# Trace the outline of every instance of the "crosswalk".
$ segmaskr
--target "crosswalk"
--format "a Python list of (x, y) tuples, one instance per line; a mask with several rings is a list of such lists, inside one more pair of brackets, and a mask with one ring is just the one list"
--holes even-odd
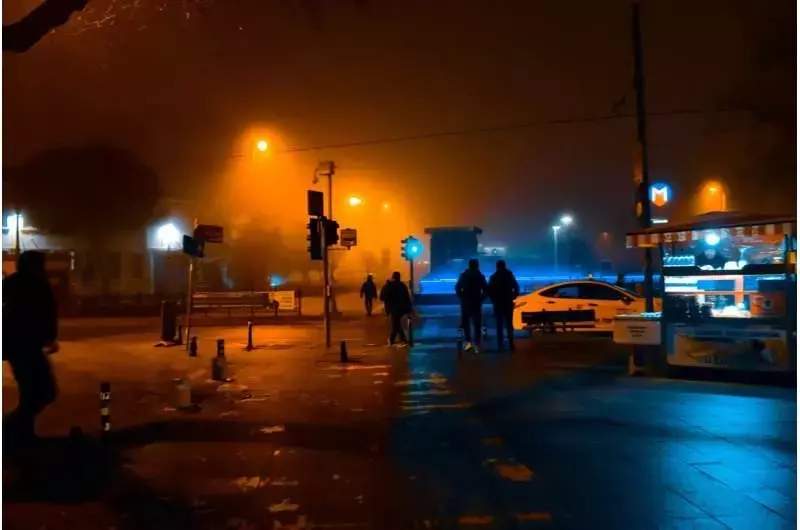
[(472, 411), (473, 404), (462, 400), (446, 375), (430, 371), (417, 371), (408, 378), (394, 383), (400, 391), (399, 407), (401, 416), (393, 440), (398, 459), (422, 486), (423, 493), (417, 495), (416, 513), (422, 515), (414, 521), (417, 528), (553, 528), (554, 522), (542, 492), (543, 486), (536, 474), (523, 463), (516, 460), (497, 432)]

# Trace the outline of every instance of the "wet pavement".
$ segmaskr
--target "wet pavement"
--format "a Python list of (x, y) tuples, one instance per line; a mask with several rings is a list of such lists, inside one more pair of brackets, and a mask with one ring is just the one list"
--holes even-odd
[[(338, 348), (321, 351), (319, 326), (266, 326), (256, 329), (256, 351), (246, 351), (246, 329), (202, 328), (199, 359), (189, 359), (182, 348), (153, 348), (152, 333), (139, 332), (66, 342), (54, 359), (61, 389), (60, 401), (43, 414), (38, 431), (46, 438), (29, 463), (22, 458), (4, 459), (4, 525), (9, 528), (267, 528), (393, 528), (736, 529), (796, 528), (796, 390), (790, 389), (624, 377), (620, 355), (607, 342), (592, 338), (525, 341), (513, 356), (488, 350), (479, 356), (457, 354), (448, 321), (427, 321), (416, 337), (423, 341), (410, 350), (384, 347), (385, 320), (378, 318), (338, 325), (334, 338), (347, 341), (351, 364), (340, 365)], [(113, 433), (105, 444), (99, 443), (98, 381), (111, 381)], [(211, 362), (217, 337), (225, 338), (231, 383), (210, 382)], [(191, 383), (194, 406), (179, 410), (172, 377), (184, 377)], [(4, 411), (15, 403), (13, 382), (4, 368)], [(81, 425), (87, 438), (71, 443), (64, 438), (72, 425)]]

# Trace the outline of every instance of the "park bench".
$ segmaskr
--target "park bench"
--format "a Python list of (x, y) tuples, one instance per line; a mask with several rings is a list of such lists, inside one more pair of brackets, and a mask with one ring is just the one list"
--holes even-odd
[(243, 291), (231, 291), (229, 292), (202, 292), (194, 293), (192, 297), (192, 307), (193, 311), (203, 311), (207, 316), (209, 312), (224, 311), (229, 316), (235, 311), (249, 311), (251, 317), (256, 311), (273, 310), (277, 316), (278, 304), (274, 302), (269, 292)]
[(573, 331), (578, 328), (592, 328), (595, 324), (595, 311), (591, 309), (587, 310), (543, 311), (522, 312), (522, 321), (531, 331), (536, 332), (554, 333), (558, 331)]

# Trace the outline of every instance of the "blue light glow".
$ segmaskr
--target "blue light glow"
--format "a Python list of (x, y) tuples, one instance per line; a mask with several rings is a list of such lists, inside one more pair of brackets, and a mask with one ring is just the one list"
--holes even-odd
[(285, 283), (285, 279), (277, 275), (273, 275), (270, 279), (270, 286), (274, 288), (279, 286)]
[(716, 246), (720, 241), (720, 237), (717, 233), (710, 232), (705, 235), (704, 240), (707, 245), (712, 246)]

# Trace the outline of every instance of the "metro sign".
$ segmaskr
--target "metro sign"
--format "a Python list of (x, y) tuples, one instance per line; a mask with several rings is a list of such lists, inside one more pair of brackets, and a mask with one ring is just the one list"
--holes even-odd
[(668, 184), (662, 183), (657, 183), (650, 186), (650, 200), (653, 205), (657, 207), (662, 207), (669, 203), (672, 199), (672, 189)]

